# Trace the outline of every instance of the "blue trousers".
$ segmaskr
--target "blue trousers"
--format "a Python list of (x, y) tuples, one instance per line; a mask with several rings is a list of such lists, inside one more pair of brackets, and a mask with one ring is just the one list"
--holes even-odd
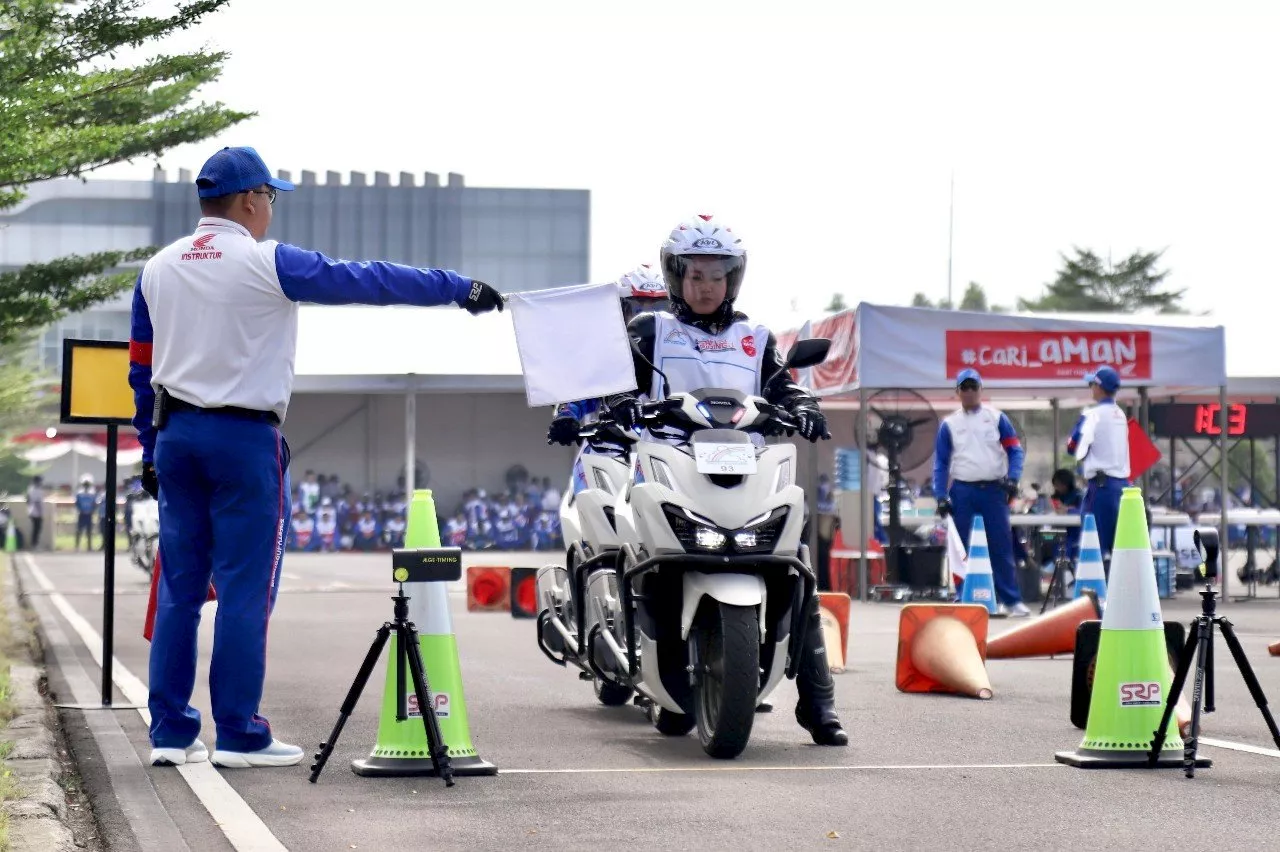
[(998, 602), (1007, 606), (1022, 602), (1020, 588), (1016, 579), (1008, 499), (1004, 489), (997, 484), (975, 484), (956, 481), (952, 483), (949, 494), (952, 505), (952, 514), (959, 534), (967, 550), (974, 516), (979, 514), (983, 519), (992, 567), (993, 582)]
[(1082, 514), (1093, 514), (1098, 530), (1100, 545), (1103, 556), (1105, 576), (1109, 579), (1111, 552), (1113, 548), (1122, 493), (1128, 483), (1124, 480), (1108, 476), (1103, 485), (1099, 485), (1095, 477), (1090, 479), (1082, 505)]
[(265, 674), (268, 621), (277, 597), (287, 521), (291, 513), (288, 446), (280, 432), (269, 423), (212, 413), (177, 411), (158, 434), (155, 455), (159, 492), (161, 574), (149, 664), (150, 737), (154, 747), (187, 747), (201, 732), (201, 714), (189, 704), (196, 678), (198, 627), (211, 578), (218, 596), (210, 677), (212, 713), (216, 724), (217, 749), (251, 752), (269, 746), (273, 738), (268, 721), (258, 714)]

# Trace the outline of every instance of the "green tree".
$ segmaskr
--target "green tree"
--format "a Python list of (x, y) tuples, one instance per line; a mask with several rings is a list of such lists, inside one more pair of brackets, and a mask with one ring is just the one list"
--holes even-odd
[(829, 303), (825, 310), (829, 313), (836, 313), (849, 309), (842, 293), (834, 293)]
[[(137, 14), (145, 0), (86, 0), (74, 4), (59, 0), (7, 0), (0, 8), (0, 210), (17, 205), (25, 196), (24, 187), (37, 181), (80, 175), (102, 166), (160, 154), (176, 146), (209, 138), (254, 114), (228, 110), (220, 103), (191, 103), (199, 88), (219, 77), (226, 52), (156, 53), (134, 64), (116, 62), (116, 54), (155, 45), (168, 36), (194, 26), (230, 0), (191, 0), (179, 3), (171, 16), (154, 17)], [(138, 249), (71, 256), (0, 275), (0, 344), (15, 342), (23, 331), (42, 327), (66, 314), (85, 309), (127, 288), (136, 274), (116, 271), (121, 264), (145, 259), (154, 249)]]
[(918, 292), (914, 294), (911, 306), (916, 307), (934, 308), (944, 310), (950, 310), (954, 307), (948, 299), (940, 299), (936, 304), (929, 299), (925, 294)]
[(989, 310), (985, 291), (981, 285), (976, 282), (970, 281), (961, 300), (959, 308), (964, 311), (971, 311), (986, 312)]
[(1075, 257), (1061, 256), (1063, 264), (1054, 282), (1046, 285), (1041, 296), (1035, 299), (1019, 299), (1019, 310), (1038, 311), (1128, 313), (1152, 309), (1160, 313), (1181, 313), (1184, 290), (1170, 291), (1160, 289), (1170, 272), (1156, 268), (1164, 252), (1136, 251), (1118, 264), (1102, 260), (1095, 252), (1074, 247)]

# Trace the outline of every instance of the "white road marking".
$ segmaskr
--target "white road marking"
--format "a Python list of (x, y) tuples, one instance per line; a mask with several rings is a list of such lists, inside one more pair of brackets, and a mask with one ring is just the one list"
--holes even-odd
[(675, 767), (590, 768), (568, 769), (499, 769), (499, 775), (524, 774), (561, 774), (713, 772), (844, 771), (958, 770), (1053, 768), (1059, 768), (1065, 764), (1049, 763), (998, 764), (887, 765), (801, 766), (719, 766), (715, 765)]
[[(178, 766), (179, 772), (237, 852), (288, 852), (287, 848), (279, 841), (261, 819), (210, 762)], [(23, 554), (26, 565), (41, 588), (50, 593), (48, 597), (85, 644), (96, 663), (102, 666), (102, 636), (67, 602), (29, 554)], [(145, 685), (113, 656), (113, 680), (130, 703), (142, 705), (138, 712), (149, 728), (150, 716), (146, 707), (149, 691)]]
[(1211, 738), (1200, 737), (1198, 743), (1202, 745), (1244, 752), (1269, 757), (1280, 757), (1280, 750), (1266, 748), (1245, 744)]

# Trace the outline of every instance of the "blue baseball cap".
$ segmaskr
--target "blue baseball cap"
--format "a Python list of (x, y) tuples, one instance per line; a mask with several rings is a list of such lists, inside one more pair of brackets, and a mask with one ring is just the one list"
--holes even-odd
[(244, 192), (265, 184), (278, 190), (291, 191), (295, 188), (293, 183), (274, 177), (259, 154), (251, 147), (225, 147), (206, 161), (196, 180), (199, 198), (219, 197)]
[(977, 370), (971, 368), (967, 368), (960, 371), (956, 376), (955, 385), (958, 389), (965, 381), (973, 381), (980, 385), (982, 384), (981, 376)]
[(1096, 371), (1085, 376), (1087, 384), (1091, 385), (1097, 383), (1106, 393), (1114, 393), (1120, 388), (1121, 384), (1120, 376), (1116, 370), (1109, 366), (1102, 366)]

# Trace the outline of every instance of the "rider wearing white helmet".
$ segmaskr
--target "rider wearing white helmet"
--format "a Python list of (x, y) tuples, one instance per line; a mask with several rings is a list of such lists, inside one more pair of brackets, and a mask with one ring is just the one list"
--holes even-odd
[[(629, 322), (629, 332), (639, 351), (633, 358), (637, 392), (611, 396), (604, 401), (620, 427), (633, 429), (639, 418), (639, 394), (655, 400), (663, 397), (662, 378), (652, 369), (655, 365), (668, 377), (673, 394), (708, 387), (735, 389), (751, 395), (763, 395), (769, 402), (786, 408), (800, 425), (799, 434), (810, 442), (831, 437), (817, 399), (805, 389), (787, 380), (764, 385), (784, 364), (772, 332), (734, 309), (746, 269), (747, 251), (740, 238), (707, 214), (677, 225), (660, 249), (660, 263), (672, 304), (670, 312), (642, 313)], [(834, 683), (828, 666), (816, 595), (807, 618), (805, 649), (797, 675), (797, 720), (819, 745), (847, 745), (848, 738), (834, 709)]]

